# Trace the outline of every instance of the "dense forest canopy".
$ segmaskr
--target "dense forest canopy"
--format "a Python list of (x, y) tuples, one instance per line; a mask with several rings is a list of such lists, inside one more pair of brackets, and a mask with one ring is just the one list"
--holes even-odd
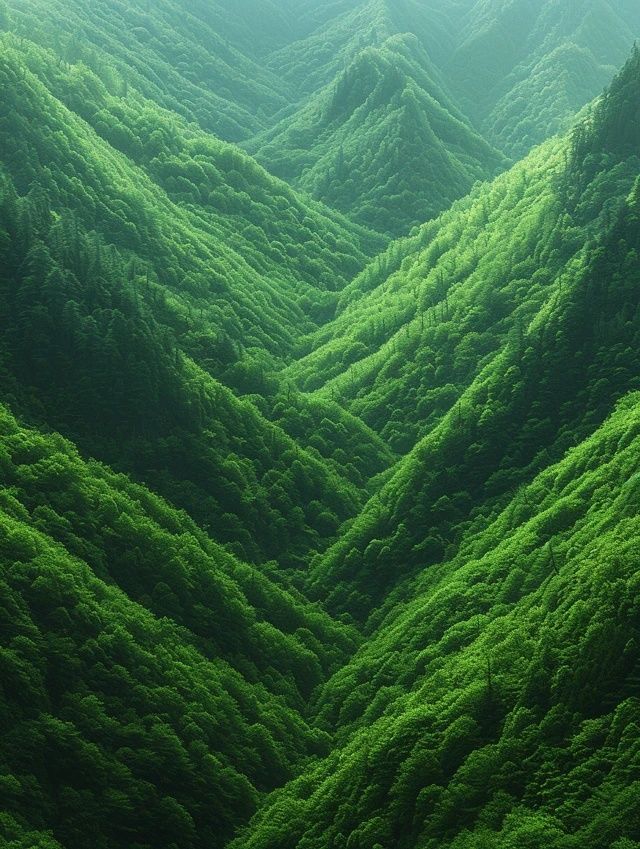
[(640, 50), (640, 6), (633, 0), (107, 0), (0, 0), (0, 848), (28, 849), (640, 849)]

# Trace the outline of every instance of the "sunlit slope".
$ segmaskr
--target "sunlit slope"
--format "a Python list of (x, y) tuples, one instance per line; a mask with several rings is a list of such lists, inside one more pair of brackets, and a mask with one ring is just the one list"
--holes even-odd
[(476, 180), (493, 175), (506, 161), (474, 132), (432, 77), (431, 63), (414, 35), (389, 37), (379, 48), (370, 47), (359, 53), (343, 73), (294, 115), (286, 118), (272, 130), (252, 140), (247, 147), (270, 171), (378, 231), (400, 234), (435, 215), (468, 191)]
[(341, 745), (327, 758), (270, 799), (247, 831), (232, 844), (235, 849), (318, 849), (330, 845), (474, 849), (548, 845), (554, 849), (632, 847), (637, 834), (640, 763), (637, 734), (640, 717), (640, 653), (637, 559), (639, 540), (637, 460), (640, 453), (640, 402), (636, 393), (620, 403), (615, 413), (594, 435), (520, 491), (491, 522), (468, 533), (456, 558), (426, 573), (349, 664), (327, 683), (317, 709), (328, 726), (338, 723)]
[(580, 240), (565, 226), (554, 180), (563, 168), (564, 142), (549, 143), (492, 184), (481, 187), (414, 236), (393, 243), (387, 251), (371, 263), (340, 296), (336, 319), (308, 338), (305, 345), (313, 350), (289, 367), (288, 373), (302, 389), (338, 400), (380, 433), (395, 449), (407, 450), (455, 403), (461, 392), (518, 327), (524, 327), (547, 297), (549, 285), (578, 249)]
[[(327, 460), (316, 450), (302, 448), (279, 427), (269, 422), (249, 400), (240, 398), (194, 363), (181, 346), (180, 334), (167, 292), (156, 284), (149, 284), (134, 264), (92, 234), (86, 234), (67, 212), (56, 217), (41, 193), (22, 199), (5, 183), (0, 211), (1, 294), (3, 342), (0, 355), (3, 394), (33, 422), (58, 429), (75, 440), (88, 452), (136, 474), (183, 508), (246, 559), (262, 560), (280, 556), (298, 566), (305, 553), (333, 537), (342, 521), (353, 514), (360, 500), (349, 469), (330, 458), (333, 451), (347, 447), (354, 434), (348, 430), (326, 450)], [(368, 453), (359, 428), (357, 450), (350, 451), (353, 464), (361, 451), (375, 467), (375, 444)], [(223, 352), (231, 346), (220, 339)]]
[[(477, 343), (496, 341), (483, 358), (469, 357), (472, 379), (457, 386), (445, 382), (452, 355), (443, 356), (441, 373), (433, 372), (439, 391), (433, 394), (411, 395), (400, 379), (397, 399), (398, 421), (404, 409), (410, 418), (417, 403), (422, 403), (425, 418), (431, 411), (431, 428), (336, 546), (315, 563), (316, 591), (339, 609), (347, 607), (363, 617), (409, 574), (454, 553), (466, 523), (489, 512), (551, 458), (557, 458), (571, 445), (584, 438), (607, 414), (616, 398), (639, 385), (637, 290), (639, 271), (635, 259), (638, 248), (637, 213), (637, 125), (621, 137), (615, 132), (622, 111), (635, 101), (640, 83), (640, 61), (637, 52), (584, 126), (576, 134), (561, 174), (551, 175), (557, 197), (554, 215), (543, 216), (544, 228), (525, 230), (525, 252), (531, 263), (529, 274), (515, 277), (531, 300), (520, 312), (507, 313), (508, 323), (493, 329), (501, 301), (487, 302), (484, 322), (480, 301)], [(465, 335), (454, 335), (464, 318), (447, 325), (447, 297), (440, 309), (444, 329), (439, 339), (441, 351), (450, 352), (453, 340), (465, 351)], [(411, 336), (404, 332), (397, 340), (401, 361), (414, 363), (418, 356), (406, 347)], [(514, 260), (494, 267), (495, 280), (509, 279)], [(413, 322), (418, 344), (430, 335), (426, 322)], [(505, 232), (505, 244), (519, 233), (510, 226)], [(426, 348), (424, 369), (433, 364), (433, 354)], [(428, 407), (445, 395), (441, 410)]]

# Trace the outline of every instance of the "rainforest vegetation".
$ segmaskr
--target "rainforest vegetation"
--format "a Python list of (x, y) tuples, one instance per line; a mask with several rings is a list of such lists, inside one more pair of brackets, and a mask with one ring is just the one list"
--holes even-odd
[(0, 0), (0, 848), (24, 849), (640, 849), (640, 49), (640, 6), (633, 0), (213, 0)]

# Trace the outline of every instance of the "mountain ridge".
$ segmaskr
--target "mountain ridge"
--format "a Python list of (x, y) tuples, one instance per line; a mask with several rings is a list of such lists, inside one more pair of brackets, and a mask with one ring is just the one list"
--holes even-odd
[[(640, 435), (640, 170), (640, 54), (637, 48), (603, 95), (582, 109), (572, 130), (528, 149), (595, 94), (640, 21), (637, 6), (487, 0), (291, 2), (284, 0), (104, 3), (45, 4), (0, 2), (0, 795), (0, 845), (9, 849), (509, 849), (636, 849), (640, 844), (640, 601), (637, 563)], [(267, 139), (296, 180), (333, 179), (329, 205), (275, 177), (246, 152)], [(569, 72), (577, 55), (591, 71), (580, 88)], [(357, 191), (352, 169), (356, 156), (366, 165)], [(492, 141), (519, 156), (511, 167)], [(483, 183), (488, 161), (501, 174)], [(372, 210), (357, 224), (362, 196)], [(526, 92), (536, 109), (521, 111)], [(411, 202), (400, 216), (397, 195)]]

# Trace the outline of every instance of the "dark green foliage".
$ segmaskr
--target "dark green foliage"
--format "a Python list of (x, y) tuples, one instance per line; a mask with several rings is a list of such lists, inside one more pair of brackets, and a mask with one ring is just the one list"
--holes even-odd
[[(46, 195), (34, 191), (28, 199), (18, 199), (9, 185), (5, 190), (3, 213), (4, 240), (2, 285), (5, 389), (14, 397), (18, 408), (35, 421), (45, 421), (75, 438), (90, 451), (136, 473), (159, 489), (246, 558), (262, 560), (284, 553), (291, 564), (305, 550), (331, 535), (359, 502), (357, 495), (336, 471), (326, 469), (277, 428), (268, 424), (251, 404), (241, 401), (187, 359), (177, 345), (171, 328), (156, 320), (167, 314), (166, 292), (145, 283), (136, 270), (97, 238), (85, 236), (73, 221), (51, 215)], [(312, 504), (320, 500), (333, 519), (331, 528)], [(292, 510), (300, 503), (298, 523), (291, 522)]]
[[(534, 0), (240, 0), (0, 2), (0, 846), (12, 849), (629, 849), (640, 848), (640, 483), (640, 130), (639, 51), (566, 137), (550, 139), (490, 184), (479, 184), (518, 154), (556, 130), (612, 76), (640, 24), (637, 3)], [(407, 235), (387, 245), (380, 233)]]
[(188, 518), (154, 496), (95, 463), (85, 464), (61, 437), (44, 437), (24, 430), (3, 410), (0, 461), (4, 488), (0, 507), (2, 670), (2, 746), (0, 757), (7, 793), (3, 792), (3, 808), (35, 829), (52, 829), (65, 847), (83, 847), (98, 833), (100, 846), (148, 845), (150, 834), (156, 834), (154, 845), (220, 845), (256, 803), (257, 793), (285, 780), (298, 756), (325, 749), (328, 735), (308, 728), (297, 712), (321, 677), (353, 644), (353, 636), (255, 570), (242, 565), (208, 540)]

